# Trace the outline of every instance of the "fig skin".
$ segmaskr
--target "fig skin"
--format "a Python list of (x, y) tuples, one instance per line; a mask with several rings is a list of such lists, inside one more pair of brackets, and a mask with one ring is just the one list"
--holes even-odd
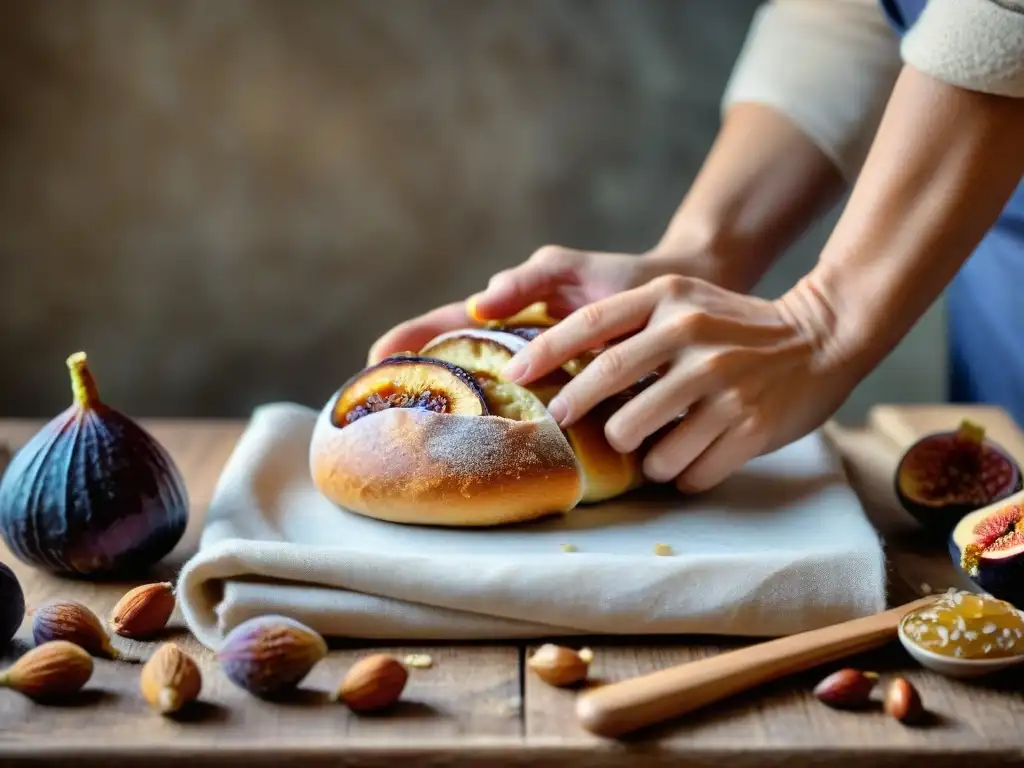
[(0, 649), (6, 647), (14, 637), (25, 617), (26, 607), (23, 589), (15, 574), (6, 564), (0, 562)]
[(972, 502), (968, 501), (917, 498), (907, 492), (903, 486), (904, 472), (908, 464), (919, 451), (926, 450), (939, 442), (952, 443), (958, 433), (957, 429), (927, 435), (916, 442), (904, 453), (895, 472), (894, 483), (895, 494), (903, 509), (911, 515), (926, 529), (941, 535), (949, 535), (957, 524), (968, 514), (1001, 501), (1024, 488), (1024, 477), (1018, 464), (1005, 449), (988, 438), (983, 437), (982, 448), (986, 456), (999, 456), (1011, 469), (1010, 481), (989, 497)]
[(44, 426), (16, 453), (0, 483), (0, 533), (12, 554), (29, 565), (63, 576), (88, 577), (117, 575), (134, 576), (145, 571), (171, 552), (183, 536), (188, 520), (188, 493), (181, 474), (166, 450), (150, 434), (129, 417), (101, 401), (84, 353), (76, 353), (66, 360), (72, 381), (73, 403)]
[[(1024, 610), (1024, 546), (1020, 547), (1020, 552), (1000, 559), (980, 559), (976, 573), (965, 570), (962, 564), (962, 556), (965, 548), (975, 540), (973, 529), (987, 517), (999, 515), (1003, 509), (1015, 506), (1015, 504), (1007, 503), (994, 505), (967, 514), (957, 523), (947, 540), (948, 552), (955, 568), (959, 574), (974, 584), (981, 590), (1018, 608)], [(1024, 504), (1024, 498), (1015, 495), (1016, 504)]]

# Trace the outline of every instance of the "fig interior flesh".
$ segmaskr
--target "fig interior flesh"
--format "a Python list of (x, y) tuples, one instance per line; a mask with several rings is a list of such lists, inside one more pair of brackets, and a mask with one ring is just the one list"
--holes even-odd
[(920, 508), (956, 507), (964, 511), (981, 507), (999, 500), (1018, 489), (1021, 479), (1019, 467), (1001, 448), (985, 439), (984, 428), (965, 420), (956, 431), (930, 435), (917, 442), (904, 456), (897, 473), (897, 488), (903, 503)]
[(342, 389), (333, 410), (333, 423), (340, 428), (375, 412), (393, 408), (410, 408), (457, 415), (482, 416), (488, 413), (485, 397), (480, 385), (467, 371), (453, 364), (420, 356), (400, 356), (386, 359), (356, 375)]

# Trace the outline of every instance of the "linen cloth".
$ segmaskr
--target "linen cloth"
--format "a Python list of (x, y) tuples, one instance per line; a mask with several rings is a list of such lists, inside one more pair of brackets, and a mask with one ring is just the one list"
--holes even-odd
[[(510, 527), (473, 530), (407, 526), (370, 519), (337, 507), (318, 493), (309, 473), (309, 443), (317, 412), (300, 404), (281, 402), (258, 407), (225, 466), (214, 494), (198, 550), (179, 575), (178, 597), (187, 625), (201, 642), (214, 649), (239, 622), (261, 614), (283, 614), (303, 622), (326, 636), (421, 641), (530, 638), (555, 635), (708, 633), (743, 636), (779, 636), (866, 615), (885, 607), (884, 556), (881, 543), (819, 432), (772, 454), (757, 458), (716, 490), (690, 498), (662, 489), (645, 489), (613, 501), (576, 509), (564, 516)], [(658, 543), (672, 547), (670, 557), (653, 554)], [(563, 543), (577, 547), (575, 553), (561, 550)]]

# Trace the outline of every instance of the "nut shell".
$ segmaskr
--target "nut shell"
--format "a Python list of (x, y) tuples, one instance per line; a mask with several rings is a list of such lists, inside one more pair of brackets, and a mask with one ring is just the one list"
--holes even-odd
[(152, 708), (162, 714), (170, 714), (176, 712), (190, 702), (198, 698), (202, 687), (202, 679), (200, 670), (194, 659), (174, 643), (164, 643), (154, 653), (143, 667), (140, 676), (140, 689), (143, 696)]
[(591, 655), (568, 648), (551, 644), (543, 644), (530, 658), (526, 664), (545, 682), (556, 687), (569, 686), (584, 680), (588, 674)]
[(303, 624), (287, 617), (274, 615), (253, 618), (241, 623), (229, 633), (217, 654), (217, 658), (226, 676), (238, 686), (258, 696), (272, 696), (299, 685), (315, 664), (325, 657), (328, 649), (325, 641), (319, 634)]
[(113, 632), (126, 638), (141, 639), (149, 638), (164, 629), (177, 605), (172, 584), (168, 582), (141, 585), (127, 592), (116, 605), (111, 614), (110, 622)]
[(38, 645), (56, 640), (65, 640), (78, 646), (93, 656), (104, 658), (116, 659), (121, 657), (120, 653), (112, 646), (109, 635), (96, 615), (85, 605), (76, 601), (66, 600), (55, 600), (47, 603), (37, 609), (33, 618), (32, 630), (34, 642)]
[(362, 712), (379, 710), (389, 706), (399, 699), (408, 679), (408, 669), (400, 662), (388, 654), (373, 654), (359, 661), (349, 669), (336, 693), (336, 697), (354, 711)]
[(40, 645), (28, 651), (6, 670), (0, 673), (0, 686), (12, 689), (32, 699), (43, 700), (67, 696), (80, 690), (90, 678), (94, 668), (92, 656), (79, 646), (64, 640), (55, 640)]

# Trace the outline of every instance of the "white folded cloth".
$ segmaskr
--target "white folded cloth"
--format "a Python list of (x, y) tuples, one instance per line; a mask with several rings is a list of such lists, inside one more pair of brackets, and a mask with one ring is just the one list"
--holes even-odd
[[(421, 641), (531, 638), (587, 634), (719, 634), (743, 636), (779, 636), (863, 616), (885, 608), (884, 557), (881, 542), (819, 432), (776, 452), (756, 459), (714, 491), (688, 498), (664, 489), (645, 489), (610, 502), (576, 509), (565, 516), (503, 528), (449, 529), (400, 525), (371, 519), (341, 509), (317, 493), (309, 473), (309, 443), (317, 412), (303, 405), (284, 402), (258, 407), (222, 473), (210, 505), (200, 545), (179, 576), (178, 597), (188, 627), (202, 643), (214, 649), (235, 625), (256, 615), (281, 614), (302, 621), (325, 636)], [(670, 545), (670, 556), (655, 555), (655, 544)]]

